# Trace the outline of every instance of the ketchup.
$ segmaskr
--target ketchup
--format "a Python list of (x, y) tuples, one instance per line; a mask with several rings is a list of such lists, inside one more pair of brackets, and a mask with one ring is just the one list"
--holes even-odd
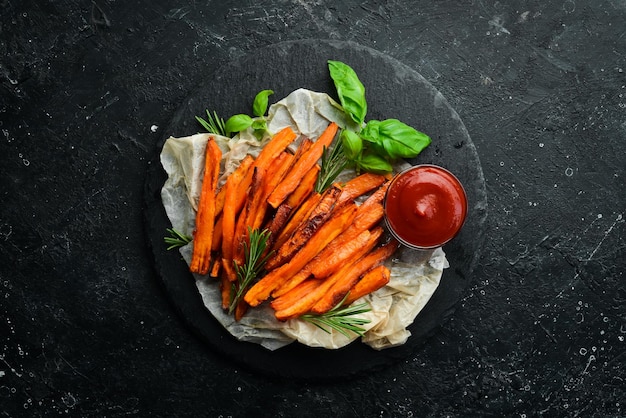
[(392, 234), (402, 243), (410, 247), (420, 249), (426, 249), (439, 247), (453, 238), (461, 228), (467, 215), (467, 201), (465, 192), (462, 185), (456, 177), (446, 169), (433, 165), (419, 165), (408, 169), (395, 176), (390, 185), (385, 198), (385, 219)]

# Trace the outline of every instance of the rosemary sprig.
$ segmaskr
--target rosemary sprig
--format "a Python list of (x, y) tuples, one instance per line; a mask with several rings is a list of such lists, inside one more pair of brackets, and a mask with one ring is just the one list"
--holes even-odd
[(203, 119), (196, 115), (196, 120), (209, 132), (217, 135), (226, 136), (226, 126), (225, 122), (223, 118), (219, 117), (215, 111), (213, 111), (213, 115), (206, 109), (207, 120)]
[(244, 243), (244, 255), (245, 259), (244, 264), (241, 266), (234, 262), (234, 266), (237, 276), (237, 283), (236, 290), (229, 307), (229, 313), (233, 312), (252, 282), (261, 272), (266, 262), (273, 252), (265, 253), (270, 233), (267, 229), (261, 231), (252, 229), (248, 226), (249, 238), (249, 243)]
[(321, 315), (309, 314), (302, 315), (300, 318), (313, 324), (324, 331), (330, 333), (329, 328), (338, 331), (350, 339), (350, 331), (362, 337), (366, 331), (361, 326), (372, 322), (367, 319), (353, 317), (356, 315), (370, 311), (367, 303), (360, 304), (343, 308), (341, 307), (347, 296), (342, 301), (329, 311)]
[(315, 189), (316, 192), (321, 193), (330, 187), (337, 177), (346, 167), (348, 163), (348, 159), (347, 159), (343, 149), (343, 144), (341, 140), (335, 139), (333, 147), (330, 151), (325, 147), (324, 148), (321, 160), (321, 169), (316, 182)]
[(167, 232), (171, 235), (164, 237), (164, 242), (169, 245), (166, 250), (170, 250), (174, 248), (181, 247), (191, 242), (192, 238), (179, 232), (172, 228), (167, 228)]

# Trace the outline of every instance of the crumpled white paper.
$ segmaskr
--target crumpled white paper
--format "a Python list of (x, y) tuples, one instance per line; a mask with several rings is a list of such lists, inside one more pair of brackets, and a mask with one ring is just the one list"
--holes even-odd
[[(442, 248), (427, 253), (401, 248), (387, 264), (391, 272), (390, 282), (383, 288), (356, 301), (355, 304), (367, 302), (372, 310), (359, 316), (371, 321), (363, 327), (367, 331), (361, 341), (375, 349), (382, 349), (404, 344), (411, 334), (407, 329), (427, 303), (439, 284), (443, 270), (449, 266)], [(161, 162), (168, 176), (161, 193), (165, 210), (173, 228), (187, 235), (192, 236), (204, 169), (204, 153), (209, 136), (213, 136), (223, 153), (220, 185), (247, 154), (257, 155), (267, 139), (259, 142), (249, 129), (231, 139), (210, 134), (198, 134), (180, 138), (170, 137), (166, 142), (161, 153)], [(221, 295), (218, 282), (212, 278), (195, 275), (197, 287), (208, 310), (232, 335), (241, 340), (257, 343), (270, 350), (275, 350), (295, 341), (309, 346), (333, 349), (342, 347), (359, 338), (356, 334), (349, 338), (333, 329), (329, 333), (306, 321), (295, 319), (284, 322), (276, 321), (272, 310), (267, 303), (252, 309), (238, 322), (221, 308)], [(352, 126), (352, 122), (346, 119), (338, 104), (326, 94), (299, 89), (269, 108), (267, 120), (269, 131), (274, 133), (289, 125), (298, 134), (315, 140), (332, 120), (341, 127)], [(191, 258), (193, 241), (179, 250), (189, 265)]]

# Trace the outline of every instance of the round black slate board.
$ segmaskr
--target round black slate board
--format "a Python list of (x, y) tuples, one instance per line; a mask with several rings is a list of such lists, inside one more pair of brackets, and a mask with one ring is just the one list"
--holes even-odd
[[(216, 110), (220, 115), (251, 114), (251, 104), (257, 92), (263, 89), (272, 89), (275, 93), (269, 100), (277, 101), (299, 87), (330, 93), (337, 100), (332, 81), (328, 74), (327, 59), (340, 60), (354, 68), (365, 86), (368, 105), (367, 120), (374, 119), (396, 118), (432, 136), (432, 144), (411, 163), (436, 163), (455, 173), (465, 186), (469, 201), (469, 215), (461, 233), (444, 248), (451, 266), (445, 270), (439, 287), (425, 308), (409, 328), (412, 334), (407, 343), (399, 347), (377, 351), (357, 341), (339, 350), (316, 349), (294, 343), (272, 352), (256, 344), (236, 340), (219, 324), (205, 308), (186, 264), (176, 251), (166, 251), (163, 239), (166, 228), (171, 227), (160, 200), (160, 190), (166, 178), (156, 154), (147, 172), (145, 220), (147, 237), (153, 253), (157, 274), (175, 308), (192, 330), (213, 349), (227, 358), (256, 371), (287, 378), (321, 379), (347, 377), (381, 368), (408, 357), (431, 336), (450, 314), (470, 283), (472, 271), (479, 258), (483, 242), (483, 231), (487, 210), (485, 184), (478, 156), (467, 131), (457, 114), (439, 92), (415, 71), (387, 55), (353, 43), (317, 40), (282, 42), (259, 50), (246, 57), (223, 65), (194, 92), (174, 116), (165, 135), (184, 136), (201, 131), (195, 120), (194, 115), (203, 115), (206, 109)], [(159, 153), (166, 138), (158, 146)]]

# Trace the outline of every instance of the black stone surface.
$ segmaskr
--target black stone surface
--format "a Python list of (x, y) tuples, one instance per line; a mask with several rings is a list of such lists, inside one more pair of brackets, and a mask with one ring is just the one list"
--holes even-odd
[[(473, 143), (459, 117), (435, 88), (416, 72), (380, 52), (349, 42), (308, 40), (283, 42), (264, 48), (220, 68), (202, 85), (198, 87), (175, 115), (167, 130), (178, 137), (196, 133), (195, 115), (203, 115), (207, 106), (221, 114), (249, 113), (250, 100), (258, 92), (271, 86), (279, 100), (299, 87), (336, 95), (326, 64), (329, 59), (344, 61), (354, 68), (367, 89), (369, 119), (398, 118), (430, 135), (435, 144), (412, 162), (437, 164), (453, 171), (465, 186), (469, 204), (468, 216), (461, 233), (444, 248), (452, 268), (445, 270), (441, 284), (427, 306), (409, 329), (412, 335), (406, 344), (392, 349), (377, 351), (357, 342), (339, 350), (313, 349), (294, 344), (272, 352), (256, 344), (241, 342), (231, 337), (204, 307), (193, 278), (177, 252), (168, 252), (163, 242), (164, 231), (171, 226), (162, 206), (160, 192), (167, 177), (155, 152), (146, 181), (146, 217), (147, 237), (153, 253), (157, 274), (176, 309), (192, 329), (218, 353), (255, 371), (272, 376), (313, 380), (344, 379), (370, 373), (405, 359), (430, 336), (453, 311), (454, 307), (464, 295), (483, 246), (487, 201), (483, 171)], [(380, 74), (386, 74), (385, 82), (378, 81)], [(157, 151), (163, 149), (160, 142)]]
[[(0, 412), (5, 416), (460, 416), (624, 416), (626, 312), (624, 213), (626, 209), (624, 140), (626, 136), (626, 5), (619, 1), (509, 2), (444, 1), (325, 1), (193, 2), (37, 1), (4, 1), (0, 10), (0, 268)], [(329, 39), (354, 42), (387, 54), (419, 73), (444, 96), (463, 121), (477, 149), (485, 176), (489, 210), (483, 251), (460, 303), (441, 328), (409, 357), (383, 370), (346, 381), (297, 382), (258, 374), (225, 359), (194, 334), (176, 312), (159, 281), (144, 234), (143, 209), (145, 178), (160, 140), (180, 105), (222, 66), (276, 43), (306, 39)]]

